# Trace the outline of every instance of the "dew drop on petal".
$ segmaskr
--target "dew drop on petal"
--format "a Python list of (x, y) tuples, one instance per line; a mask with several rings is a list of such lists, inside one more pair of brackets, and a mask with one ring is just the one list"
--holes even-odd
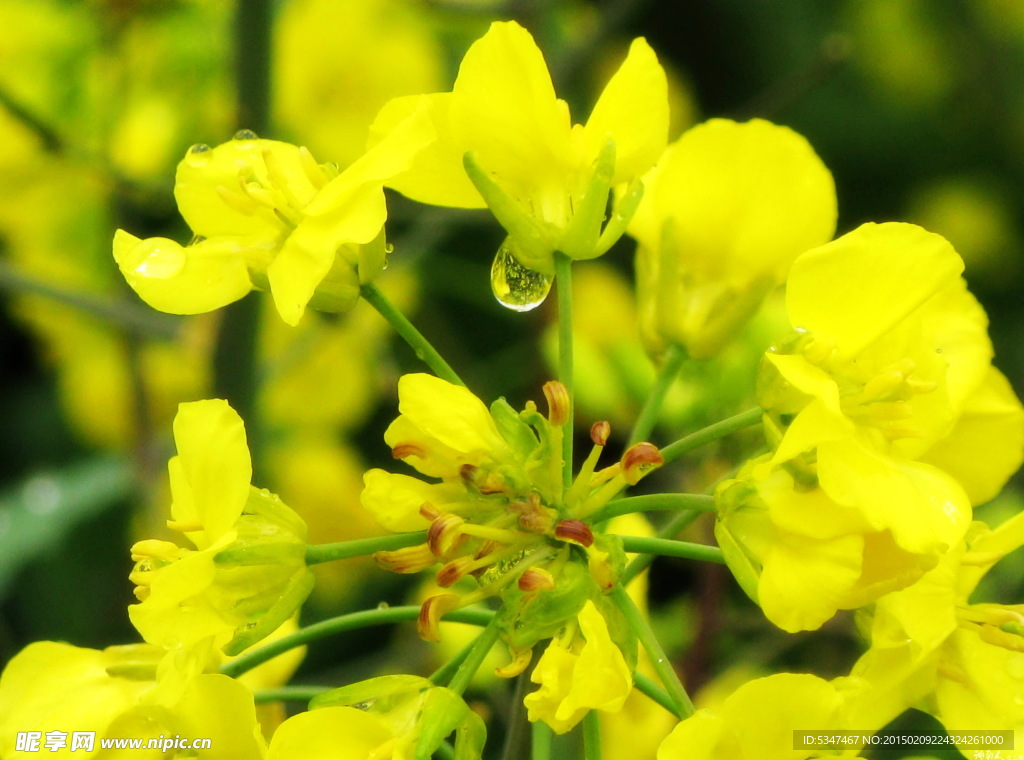
[(233, 135), (233, 139), (237, 141), (243, 141), (259, 139), (257, 134), (253, 131), (248, 129), (243, 129), (238, 131)]
[(495, 257), (491, 271), (491, 285), (495, 298), (505, 307), (516, 311), (523, 312), (531, 310), (542, 304), (551, 289), (553, 278), (523, 266), (514, 255), (507, 237)]
[(199, 154), (208, 152), (212, 150), (208, 144), (193, 144), (188, 150), (188, 154)]
[(140, 276), (158, 279), (169, 279), (178, 275), (184, 269), (187, 259), (187, 255), (183, 247), (173, 241), (163, 238), (153, 238), (140, 241), (129, 253), (127, 266), (122, 267)]

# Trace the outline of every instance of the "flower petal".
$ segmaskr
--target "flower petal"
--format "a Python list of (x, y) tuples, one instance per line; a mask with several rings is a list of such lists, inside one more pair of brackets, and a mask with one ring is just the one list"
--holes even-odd
[(838, 360), (850, 359), (947, 286), (955, 283), (963, 268), (962, 259), (944, 238), (911, 224), (888, 223), (864, 225), (834, 241), (803, 254), (794, 263), (788, 277), (786, 303), (793, 327), (807, 330), (819, 339), (834, 343)]
[(173, 426), (178, 456), (171, 460), (175, 465), (170, 467), (172, 493), (176, 496), (171, 507), (172, 518), (180, 523), (203, 526), (201, 531), (186, 531), (186, 535), (202, 550), (228, 532), (242, 513), (249, 494), (252, 470), (243, 421), (225, 400), (215, 399), (180, 404)]
[(641, 174), (653, 166), (663, 151), (667, 141), (669, 115), (666, 76), (654, 52), (643, 38), (633, 40), (626, 59), (604, 88), (585, 126), (586, 155), (595, 160), (607, 139), (614, 139), (616, 148), (616, 164), (612, 184), (618, 184)]

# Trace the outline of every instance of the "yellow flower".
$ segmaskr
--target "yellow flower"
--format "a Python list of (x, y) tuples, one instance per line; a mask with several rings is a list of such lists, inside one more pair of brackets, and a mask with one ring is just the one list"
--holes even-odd
[(804, 254), (792, 265), (786, 303), (796, 336), (766, 354), (759, 380), (759, 401), (766, 411), (766, 430), (775, 452), (747, 464), (736, 479), (722, 484), (717, 493), (719, 516), (716, 533), (733, 573), (771, 621), (789, 631), (817, 628), (839, 609), (854, 609), (916, 581), (966, 532), (972, 505), (993, 497), (1020, 463), (1024, 446), (1024, 411), (1003, 376), (991, 366), (985, 316), (958, 276), (963, 263), (945, 240), (910, 224), (866, 225), (830, 244)]
[(455, 749), (456, 757), (475, 758), (481, 755), (486, 733), (483, 722), (457, 694), (445, 688), (433, 686), (427, 679), (404, 674), (374, 678), (331, 691), (317, 697), (311, 703), (311, 710), (288, 719), (276, 731), (270, 745), (267, 760), (411, 760), (415, 757), (429, 757), (449, 734), (456, 730)]
[[(418, 627), (423, 638), (437, 640), (439, 619), (446, 613), (496, 595), (502, 596), (502, 636), (513, 652), (513, 661), (500, 675), (515, 675), (527, 666), (534, 643), (558, 633), (574, 620), (586, 601), (611, 588), (625, 561), (619, 539), (592, 528), (585, 520), (629, 484), (633, 484), (663, 461), (656, 447), (642, 442), (628, 449), (619, 463), (594, 471), (608, 435), (608, 423), (596, 423), (592, 435), (595, 446), (572, 485), (564, 489), (561, 440), (566, 422), (567, 394), (559, 382), (548, 382), (544, 388), (550, 411), (545, 418), (531, 401), (520, 414), (501, 398), (489, 409), (467, 389), (426, 374), (412, 374), (399, 379), (400, 415), (384, 434), (395, 456), (440, 483), (374, 469), (365, 474), (362, 503), (383, 525), (395, 531), (428, 530), (425, 543), (375, 555), (378, 562), (393, 572), (414, 573), (439, 565), (436, 584), (449, 589), (462, 579), (476, 578), (477, 587), (467, 593), (441, 593), (424, 601)], [(620, 641), (619, 648), (634, 649), (630, 641)]]
[(303, 521), (274, 495), (249, 485), (252, 471), (242, 420), (222, 399), (181, 404), (173, 429), (179, 454), (168, 462), (172, 499), (170, 527), (185, 534), (197, 550), (183, 549), (170, 542), (151, 539), (138, 542), (131, 549), (136, 564), (131, 575), (140, 603), (129, 607), (130, 620), (148, 642), (170, 649), (187, 646), (213, 635), (220, 645), (235, 635), (228, 648), (234, 654), (273, 631), (297, 609), (311, 589), (312, 577), (305, 566), (306, 530)]
[[(107, 737), (137, 737), (144, 741), (161, 737), (210, 738), (211, 749), (198, 752), (198, 757), (238, 760), (262, 757), (265, 750), (256, 720), (252, 695), (241, 683), (222, 675), (204, 672), (210, 665), (209, 650), (202, 647), (166, 653), (157, 647), (140, 644), (93, 650), (49, 641), (32, 643), (11, 660), (0, 678), (0, 757), (34, 757), (35, 753), (15, 751), (17, 733), (28, 731), (66, 731), (67, 746), (50, 756), (77, 758), (110, 758), (121, 755), (116, 749), (101, 750), (100, 740)], [(73, 746), (71, 731), (96, 732), (92, 752)]]
[(165, 238), (139, 239), (120, 229), (114, 237), (114, 257), (129, 284), (151, 307), (172, 313), (189, 314), (211, 311), (241, 298), (254, 287), (270, 290), (283, 321), (296, 326), (308, 305), (330, 311), (348, 311), (358, 300), (360, 286), (374, 279), (385, 265), (384, 225), (387, 214), (382, 183), (405, 168), (413, 155), (430, 140), (430, 127), (418, 123), (421, 114), (413, 113), (385, 139), (341, 173), (332, 165), (318, 165), (307, 150), (286, 143), (259, 139), (250, 132), (240, 132), (233, 140), (212, 149), (203, 145), (193, 146), (178, 167), (174, 192), (180, 212), (198, 239), (187, 247)]
[(386, 135), (414, 109), (427, 104), (439, 139), (417, 157), (409, 170), (386, 183), (422, 203), (469, 208), (488, 206), (511, 237), (503, 251), (523, 266), (549, 276), (553, 273), (553, 251), (560, 251), (575, 259), (593, 258), (605, 252), (622, 233), (639, 197), (639, 184), (620, 201), (606, 230), (601, 229), (610, 188), (633, 183), (655, 163), (665, 144), (668, 124), (666, 76), (644, 39), (635, 40), (624, 63), (608, 83), (585, 125), (573, 125), (566, 102), (557, 99), (545, 61), (530, 33), (514, 22), (496, 22), (466, 53), (451, 93), (397, 99), (385, 106), (371, 130), (371, 135)]
[[(973, 730), (1014, 730), (1017, 748), (1024, 739), (1024, 604), (1008, 605), (970, 601), (979, 581), (996, 562), (1024, 544), (1024, 513), (1019, 513), (993, 530), (979, 521), (973, 524), (965, 542), (946, 555), (937, 567), (910, 588), (885, 596), (876, 603), (871, 628), (872, 645), (855, 666), (851, 674), (871, 683), (876, 695), (859, 706), (866, 719), (888, 721), (911, 706), (929, 711), (951, 731), (966, 725)], [(966, 744), (961, 750), (969, 754)]]
[(691, 129), (666, 149), (657, 166), (644, 178), (645, 194), (628, 231), (638, 240), (637, 284), (642, 333), (649, 350), (657, 356), (671, 343), (685, 347), (691, 356), (702, 359), (714, 355), (757, 309), (768, 291), (783, 281), (794, 257), (831, 239), (836, 227), (836, 196), (832, 176), (805, 139), (790, 129), (757, 119), (744, 123), (716, 118)]
[[(778, 760), (818, 757), (826, 753), (820, 749), (804, 751), (793, 750), (794, 731), (863, 729), (871, 732), (883, 726), (852, 725), (846, 716), (844, 686), (831, 683), (809, 674), (782, 673), (747, 682), (726, 699), (716, 710), (701, 709), (678, 725), (659, 747), (658, 760)], [(844, 756), (856, 755), (856, 749), (840, 753)]]
[(775, 450), (771, 464), (785, 466), (800, 480), (817, 484), (837, 503), (856, 509), (875, 531), (889, 530), (900, 548), (916, 554), (940, 554), (958, 543), (969, 524), (972, 504), (992, 497), (1021, 462), (1024, 412), (1003, 378), (990, 365), (992, 353), (985, 314), (959, 277), (963, 262), (945, 239), (910, 224), (865, 225), (833, 242), (804, 254), (794, 263), (787, 285), (787, 308), (796, 336), (766, 354), (759, 383), (759, 401), (767, 413), (768, 433)]
[(937, 555), (912, 553), (898, 546), (889, 530), (875, 529), (856, 508), (836, 503), (823, 489), (800, 486), (786, 469), (771, 467), (769, 454), (747, 463), (733, 480), (724, 482), (715, 495), (718, 512), (715, 533), (730, 569), (749, 596), (760, 605), (766, 617), (779, 627), (790, 632), (817, 629), (840, 609), (856, 609), (893, 590), (905, 587), (936, 565)]
[(541, 687), (524, 699), (530, 721), (544, 720), (556, 733), (568, 733), (592, 708), (615, 713), (622, 708), (632, 689), (632, 673), (617, 645), (610, 638), (607, 624), (593, 601), (587, 600), (577, 618), (582, 644), (574, 632), (557, 638), (546, 648), (530, 678)]

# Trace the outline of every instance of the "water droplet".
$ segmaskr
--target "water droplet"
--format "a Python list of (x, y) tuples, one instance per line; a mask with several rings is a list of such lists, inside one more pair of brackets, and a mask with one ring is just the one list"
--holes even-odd
[(199, 154), (208, 152), (212, 150), (210, 146), (206, 144), (193, 144), (188, 150), (188, 154)]
[(259, 139), (257, 134), (253, 131), (248, 129), (243, 129), (238, 131), (233, 135), (233, 139), (237, 141), (243, 141)]
[(523, 312), (531, 310), (543, 303), (551, 288), (553, 278), (523, 266), (513, 254), (510, 239), (506, 238), (495, 257), (491, 271), (491, 285), (495, 298), (505, 307), (516, 311)]
[(389, 243), (384, 246), (384, 251), (386, 255), (393, 253), (394, 249), (394, 245)]
[(162, 647), (167, 650), (173, 650), (178, 649), (182, 647), (182, 643), (180, 639), (173, 636), (169, 636), (165, 638), (162, 644)]
[(385, 610), (390, 608), (389, 602), (383, 601), (377, 605), (377, 609), (380, 610)]
[(184, 248), (175, 242), (164, 238), (153, 238), (140, 241), (130, 252), (126, 264), (122, 269), (127, 269), (142, 277), (161, 279), (170, 279), (179, 274), (185, 266), (187, 258)]

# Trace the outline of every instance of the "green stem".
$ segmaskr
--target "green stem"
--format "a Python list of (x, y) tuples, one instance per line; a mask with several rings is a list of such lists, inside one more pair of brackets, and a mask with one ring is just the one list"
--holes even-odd
[[(664, 526), (658, 532), (656, 537), (662, 539), (672, 539), (704, 512), (697, 511), (684, 511), (676, 515)], [(627, 585), (640, 573), (649, 567), (656, 555), (650, 554), (640, 554), (629, 563), (620, 579), (621, 585)]]
[(547, 724), (540, 720), (532, 723), (531, 760), (550, 760), (552, 751), (553, 731)]
[(361, 285), (361, 295), (395, 330), (413, 350), (418, 358), (424, 362), (437, 376), (454, 384), (464, 386), (466, 385), (432, 345), (373, 283)]
[(628, 497), (617, 499), (611, 502), (591, 515), (589, 519), (593, 524), (608, 520), (621, 515), (645, 511), (676, 511), (681, 510), (714, 511), (714, 497), (703, 494), (684, 494), (662, 493)]
[(720, 547), (666, 539), (634, 536), (618, 536), (622, 541), (624, 550), (628, 553), (642, 553), (696, 560), (724, 564), (724, 557)]
[(416, 545), (422, 543), (426, 540), (426, 530), (410, 533), (403, 533), (379, 537), (307, 546), (305, 564), (310, 565), (331, 561), (347, 559), (362, 556), (380, 551), (393, 550)]
[(495, 614), (474, 643), (472, 649), (453, 677), (448, 686), (451, 691), (461, 695), (466, 689), (477, 671), (497, 640), (499, 633), (499, 619)]
[(694, 707), (671, 662), (645, 618), (625, 589), (620, 583), (611, 592), (612, 599), (622, 612), (650, 658), (652, 666), (665, 687), (674, 706), (673, 713), (682, 720), (694, 713)]
[(441, 666), (430, 675), (428, 679), (435, 685), (441, 685), (450, 681), (456, 671), (460, 668), (472, 651), (475, 646), (477, 641), (477, 637), (464, 647), (447, 662)]
[(762, 420), (763, 411), (759, 408), (755, 408), (733, 416), (704, 428), (680, 439), (666, 446), (660, 450), (665, 462), (667, 463), (694, 449), (743, 429), (757, 424)]
[(676, 714), (676, 708), (668, 694), (664, 689), (653, 680), (638, 672), (634, 672), (634, 682), (637, 689), (661, 706), (674, 715)]
[(331, 690), (329, 686), (299, 685), (259, 689), (253, 692), (255, 704), (274, 702), (302, 702), (307, 703), (317, 696)]
[(566, 491), (572, 486), (573, 465), (574, 393), (572, 298), (571, 269), (572, 259), (557, 251), (554, 256), (556, 279), (559, 325), (558, 329), (559, 343), (558, 374), (560, 382), (566, 387), (570, 401), (568, 419), (563, 428), (563, 481)]
[(600, 731), (600, 718), (599, 713), (595, 710), (590, 710), (584, 716), (582, 724), (583, 729), (584, 749), (584, 756), (585, 760), (602, 760), (601, 734)]
[(629, 445), (639, 442), (648, 438), (656, 423), (668, 391), (677, 377), (687, 357), (685, 349), (678, 345), (669, 345), (664, 357), (664, 363), (659, 372), (655, 382), (635, 423), (629, 438)]
[[(240, 656), (221, 667), (220, 672), (231, 677), (236, 677), (285, 652), (329, 636), (366, 627), (416, 620), (420, 613), (420, 606), (411, 605), (362, 611), (331, 618), (300, 629), (294, 633), (282, 637)], [(462, 609), (443, 616), (446, 620), (482, 626), (489, 624), (495, 616), (490, 610), (472, 609)]]

